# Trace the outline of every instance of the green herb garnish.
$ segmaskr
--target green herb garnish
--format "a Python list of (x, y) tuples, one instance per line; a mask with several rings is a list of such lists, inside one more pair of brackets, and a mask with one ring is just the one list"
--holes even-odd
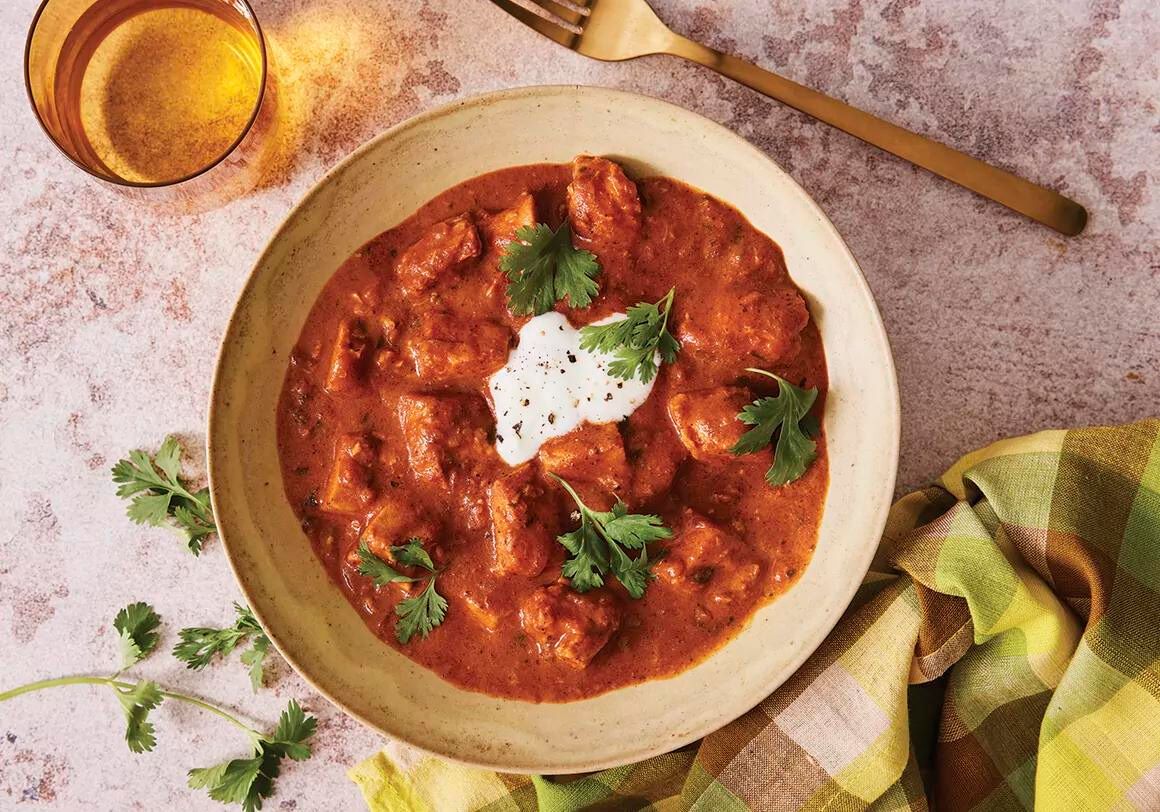
[[(594, 511), (586, 505), (569, 483), (557, 475), (550, 473), (564, 488), (573, 499), (579, 510), (581, 524), (576, 529), (557, 538), (571, 555), (564, 563), (562, 573), (577, 592), (585, 592), (604, 585), (604, 575), (611, 571), (635, 600), (641, 598), (653, 577), (646, 547), (648, 542), (672, 537), (671, 531), (663, 525), (660, 516), (628, 513), (627, 506), (618, 498), (610, 512)], [(625, 550), (641, 550), (635, 560)]]
[(566, 221), (554, 232), (546, 225), (524, 226), (516, 230), (515, 240), (506, 245), (499, 266), (511, 281), (507, 291), (511, 312), (517, 315), (540, 315), (551, 310), (557, 301), (567, 298), (569, 306), (576, 308), (587, 307), (599, 290), (594, 278), (600, 273), (600, 266), (593, 253), (573, 247), (570, 225)]
[(638, 377), (642, 383), (650, 382), (657, 372), (656, 356), (658, 352), (664, 363), (674, 363), (681, 346), (667, 328), (675, 291), (671, 288), (667, 295), (654, 304), (641, 302), (629, 308), (625, 318), (605, 325), (589, 325), (581, 329), (580, 348), (591, 352), (614, 353), (616, 357), (608, 366), (609, 375), (627, 380)]
[[(220, 706), (194, 696), (162, 689), (156, 682), (141, 679), (134, 681), (119, 679), (120, 671), (112, 676), (76, 676), (41, 680), (0, 693), (0, 703), (36, 691), (71, 685), (101, 685), (111, 689), (119, 702), (126, 720), (125, 739), (130, 750), (138, 754), (154, 750), (157, 742), (155, 729), (149, 714), (167, 700), (183, 702), (222, 718), (246, 733), (252, 745), (251, 757), (226, 761), (214, 766), (190, 770), (188, 783), (191, 788), (207, 790), (210, 798), (225, 803), (238, 803), (248, 812), (261, 809), (263, 800), (272, 795), (283, 759), (304, 760), (312, 756), (308, 741), (316, 731), (316, 719), (305, 714), (297, 702), (291, 699), (273, 734), (265, 734), (251, 727)], [(156, 648), (159, 617), (149, 604), (134, 603), (121, 610), (113, 621), (124, 646), (137, 663)], [(129, 651), (127, 641), (131, 641), (134, 647)]]
[[(395, 608), (397, 619), (395, 627), (396, 638), (404, 645), (416, 634), (424, 638), (445, 619), (448, 603), (436, 590), (435, 583), (439, 572), (420, 539), (411, 537), (405, 546), (391, 546), (391, 555), (400, 565), (416, 567), (426, 570), (429, 574), (427, 585), (419, 594), (402, 600)], [(372, 580), (378, 588), (391, 583), (414, 583), (423, 579), (402, 574), (372, 552), (364, 541), (358, 548), (360, 560), (358, 571)]]
[(254, 691), (260, 690), (264, 674), (264, 663), (270, 647), (270, 642), (250, 609), (235, 602), (236, 620), (232, 625), (224, 628), (202, 627), (190, 627), (181, 629), (179, 633), (180, 642), (173, 649), (173, 656), (187, 665), (190, 669), (199, 670), (207, 666), (215, 656), (227, 656), (242, 643), (252, 639), (252, 646), (241, 655), (242, 663), (248, 666)]
[(161, 445), (153, 459), (144, 451), (132, 451), (128, 458), (118, 461), (112, 470), (113, 481), (118, 484), (117, 495), (131, 500), (127, 510), (128, 517), (135, 523), (156, 526), (174, 526), (185, 535), (189, 549), (196, 555), (200, 553), (205, 538), (217, 531), (207, 488), (191, 492), (180, 477), (182, 449), (176, 438), (169, 436)]
[(211, 799), (224, 803), (239, 803), (246, 812), (262, 809), (263, 800), (272, 795), (275, 781), (280, 772), (282, 759), (289, 758), (299, 762), (307, 759), (313, 754), (308, 741), (315, 733), (317, 722), (313, 717), (306, 715), (293, 698), (281, 715), (275, 731), (270, 735), (263, 735), (251, 730), (253, 747), (251, 757), (229, 760), (210, 767), (191, 769), (188, 774), (188, 786), (194, 789), (205, 789)]
[(136, 683), (123, 685), (113, 684), (112, 688), (120, 703), (126, 720), (125, 740), (130, 751), (138, 754), (153, 750), (156, 744), (155, 727), (148, 718), (151, 711), (160, 705), (164, 697), (156, 682), (141, 680)]
[(743, 435), (730, 450), (735, 455), (754, 453), (770, 445), (776, 431), (777, 437), (773, 464), (766, 473), (765, 479), (772, 486), (780, 486), (794, 481), (801, 477), (816, 457), (816, 444), (810, 436), (811, 430), (816, 431), (816, 424), (808, 414), (819, 392), (816, 388), (805, 389), (795, 386), (777, 375), (761, 369), (748, 368), (746, 371), (767, 376), (778, 382), (779, 395), (759, 399), (744, 407), (738, 418), (745, 424), (754, 427)]
[(151, 606), (143, 602), (138, 602), (126, 606), (117, 613), (114, 620), (114, 628), (120, 634), (122, 668), (128, 668), (141, 660), (154, 650), (159, 640), (157, 632), (161, 620)]

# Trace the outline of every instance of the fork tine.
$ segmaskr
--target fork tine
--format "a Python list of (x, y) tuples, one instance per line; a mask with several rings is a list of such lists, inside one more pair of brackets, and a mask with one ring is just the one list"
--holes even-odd
[(533, 14), (540, 16), (557, 25), (577, 35), (582, 34), (582, 29), (580, 25), (587, 18), (577, 12), (575, 4), (567, 0), (512, 0)]
[(491, 0), (492, 3), (544, 36), (565, 47), (572, 48), (577, 35), (559, 24), (538, 15), (510, 0)]
[(578, 27), (583, 25), (590, 12), (586, 6), (575, 0), (530, 0), (545, 10)]

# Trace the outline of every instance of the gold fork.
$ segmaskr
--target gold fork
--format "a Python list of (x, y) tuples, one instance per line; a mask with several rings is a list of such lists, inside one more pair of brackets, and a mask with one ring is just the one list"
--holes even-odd
[(621, 61), (653, 54), (669, 54), (697, 62), (787, 105), (1067, 235), (1079, 235), (1087, 221), (1087, 212), (1081, 205), (1053, 191), (898, 126), (728, 54), (722, 53), (670, 31), (645, 0), (522, 0), (539, 10), (540, 14), (510, 0), (491, 0), (494, 4), (549, 39), (588, 57), (606, 61)]

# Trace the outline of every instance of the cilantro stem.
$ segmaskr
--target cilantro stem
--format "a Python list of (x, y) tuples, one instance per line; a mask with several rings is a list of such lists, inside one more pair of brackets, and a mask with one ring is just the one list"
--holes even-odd
[(553, 472), (547, 472), (549, 476), (560, 484), (573, 499), (577, 506), (578, 511), (589, 520), (606, 543), (616, 544), (606, 533), (601, 523), (596, 517), (592, 515), (592, 512), (577, 493), (568, 482)]
[[(46, 689), (71, 685), (86, 684), (105, 685), (123, 690), (132, 688), (137, 684), (120, 681), (112, 677), (82, 676), (70, 676), (32, 682), (4, 692), (0, 694), (0, 703), (21, 695)], [(214, 714), (229, 722), (253, 737), (260, 737), (262, 734), (223, 709), (211, 703), (183, 693), (161, 690), (161, 695), (167, 698), (187, 703)]]
[(568, 482), (553, 472), (548, 471), (547, 474), (561, 485), (573, 499), (580, 511), (587, 511), (587, 508), (583, 501), (580, 497)]
[(597, 532), (610, 548), (623, 553), (618, 542), (609, 536), (602, 522), (595, 516), (591, 510), (567, 481), (552, 472), (548, 472), (548, 475), (560, 483), (574, 500), (580, 512), (587, 517)]
[(658, 332), (658, 336), (662, 334), (667, 330), (667, 324), (670, 314), (676, 287), (672, 287), (668, 293), (661, 300), (657, 302), (656, 307), (663, 312), (661, 328)]

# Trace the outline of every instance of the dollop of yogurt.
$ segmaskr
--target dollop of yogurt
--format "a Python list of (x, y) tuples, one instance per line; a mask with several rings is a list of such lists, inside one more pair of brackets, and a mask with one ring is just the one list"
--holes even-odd
[[(546, 440), (567, 434), (584, 422), (596, 424), (619, 421), (629, 416), (646, 401), (652, 390), (655, 378), (646, 384), (636, 379), (626, 381), (609, 375), (606, 368), (613, 356), (580, 349), (580, 331), (573, 328), (564, 315), (549, 311), (528, 321), (519, 332), (519, 345), (510, 352), (506, 364), (488, 379), (497, 421), (496, 448), (502, 459), (513, 466), (532, 459)], [(601, 325), (623, 318), (625, 314), (615, 314), (593, 324)]]

